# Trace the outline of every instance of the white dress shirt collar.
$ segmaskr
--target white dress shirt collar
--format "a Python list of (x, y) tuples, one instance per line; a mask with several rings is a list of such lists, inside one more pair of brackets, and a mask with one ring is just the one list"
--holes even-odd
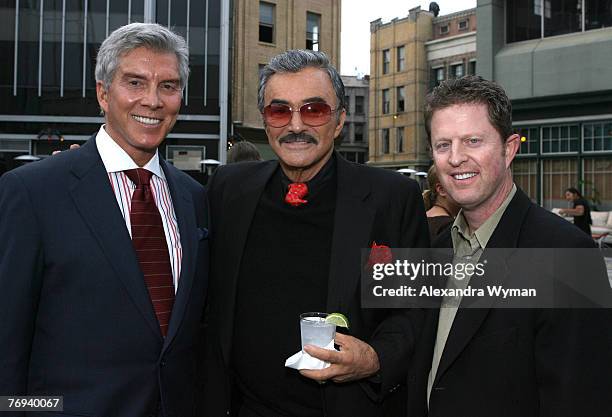
[[(126, 152), (111, 138), (102, 124), (96, 136), (96, 146), (107, 172), (118, 172), (138, 168), (138, 166)], [(158, 152), (157, 151), (148, 163), (143, 168), (151, 172), (164, 180), (165, 176), (159, 162)]]

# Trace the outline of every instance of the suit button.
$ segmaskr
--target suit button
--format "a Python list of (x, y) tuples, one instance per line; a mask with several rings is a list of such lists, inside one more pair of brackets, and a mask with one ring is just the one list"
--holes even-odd
[(167, 361), (163, 360), (160, 362), (160, 366), (162, 367), (166, 366), (166, 362)]

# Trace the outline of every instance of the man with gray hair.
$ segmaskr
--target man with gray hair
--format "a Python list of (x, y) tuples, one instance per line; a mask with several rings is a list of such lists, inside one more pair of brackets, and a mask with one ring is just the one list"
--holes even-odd
[[(344, 87), (338, 74), (324, 53), (304, 50), (291, 50), (274, 57), (261, 73), (258, 102), (270, 145), (279, 161), (247, 162), (220, 167), (208, 184), (213, 222), (211, 233), (212, 263), (207, 339), (209, 347), (203, 416), (275, 417), (280, 416), (380, 416), (382, 412), (381, 398), (397, 390), (405, 375), (403, 370), (420, 329), (422, 311), (398, 312), (361, 309), (360, 293), (361, 249), (379, 245), (394, 247), (428, 247), (428, 231), (420, 192), (416, 183), (395, 173), (348, 162), (334, 151), (334, 140), (339, 136), (345, 121)], [(332, 364), (327, 369), (298, 371), (285, 367), (285, 360), (301, 348), (299, 314), (309, 312), (339, 312), (347, 316), (350, 324), (347, 334), (336, 333), (337, 352), (306, 345), (305, 352)]]
[(95, 69), (97, 98), (106, 122), (82, 147), (9, 172), (0, 178), (0, 232), (4, 238), (0, 243), (0, 314), (3, 319), (0, 329), (0, 396), (53, 395), (63, 396), (63, 415), (110, 417), (159, 416), (193, 416), (195, 398), (194, 347), (204, 302), (208, 264), (207, 221), (207, 201), (203, 187), (159, 157), (158, 148), (176, 121), (188, 75), (188, 48), (183, 38), (156, 24), (133, 23), (115, 30), (101, 45)]

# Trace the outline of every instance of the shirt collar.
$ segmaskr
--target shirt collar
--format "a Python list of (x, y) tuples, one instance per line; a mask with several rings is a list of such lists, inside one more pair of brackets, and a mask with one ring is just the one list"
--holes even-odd
[(517, 190), (515, 183), (513, 186), (509, 194), (500, 206), (473, 234), (469, 233), (469, 226), (461, 209), (452, 226), (451, 233), (451, 237), (453, 241), (453, 247), (457, 246), (457, 241), (460, 237), (470, 242), (471, 245), (477, 244), (484, 249), (492, 236), (510, 202), (514, 196)]
[[(96, 146), (106, 170), (108, 173), (124, 171), (130, 169), (140, 168), (132, 159), (110, 136), (105, 129), (105, 125), (101, 125), (96, 137)], [(158, 151), (156, 151), (154, 155), (148, 163), (143, 168), (151, 172), (164, 180), (166, 178), (160, 165)]]

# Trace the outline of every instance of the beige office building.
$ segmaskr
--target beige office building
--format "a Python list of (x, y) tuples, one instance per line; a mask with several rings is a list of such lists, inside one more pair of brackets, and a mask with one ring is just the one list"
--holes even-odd
[(418, 7), (410, 10), (407, 17), (393, 20), (383, 24), (380, 19), (371, 22), (371, 55), (369, 122), (369, 164), (387, 168), (412, 168), (419, 171), (428, 169), (430, 159), (423, 119), (423, 105), (429, 82), (429, 71), (425, 43), (432, 39), (432, 24), (433, 14)]
[(233, 15), (233, 54), (231, 86), (232, 116), (232, 127), (230, 131), (247, 140), (255, 142), (266, 159), (273, 156), (268, 146), (260, 114), (257, 107), (258, 78), (261, 68), (275, 55), (288, 49), (311, 49), (325, 52), (336, 67), (340, 69), (341, 0), (235, 0)]

